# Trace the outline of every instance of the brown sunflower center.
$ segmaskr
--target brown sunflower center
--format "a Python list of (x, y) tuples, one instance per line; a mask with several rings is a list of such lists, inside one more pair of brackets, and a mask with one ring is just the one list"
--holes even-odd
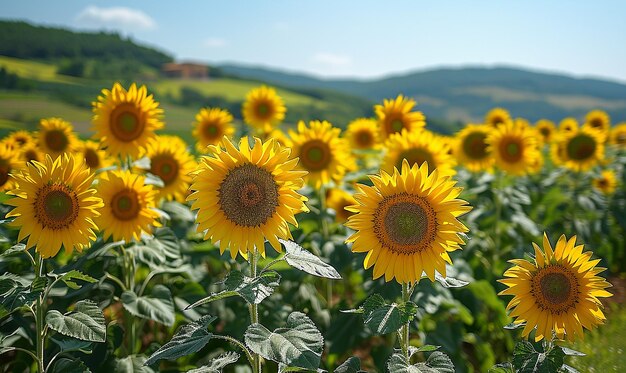
[(119, 220), (126, 221), (135, 219), (139, 214), (141, 210), (141, 206), (137, 192), (131, 189), (123, 189), (115, 194), (112, 199), (110, 205), (111, 211), (114, 217)]
[(520, 161), (523, 156), (523, 145), (521, 139), (515, 138), (506, 137), (500, 142), (499, 147), (499, 151), (500, 155), (505, 162), (512, 163), (516, 163)]
[(110, 116), (110, 129), (114, 137), (118, 140), (124, 142), (130, 142), (140, 137), (145, 129), (145, 123), (141, 119), (137, 112), (137, 108), (133, 104), (125, 103), (117, 106), (112, 112)]
[(7, 160), (3, 159), (0, 159), (0, 187), (3, 186), (9, 181), (10, 177), (10, 173), (11, 169), (10, 164)]
[(203, 128), (203, 133), (206, 138), (209, 139), (221, 138), (221, 131), (219, 127), (214, 123), (206, 123)]
[(400, 170), (402, 167), (402, 163), (405, 158), (409, 164), (409, 166), (413, 166), (415, 163), (419, 167), (425, 162), (427, 162), (429, 169), (429, 173), (437, 166), (432, 153), (426, 149), (422, 148), (412, 148), (402, 152), (398, 158), (396, 163), (396, 167)]
[(44, 228), (48, 228), (54, 230), (58, 230), (67, 228), (77, 219), (79, 212), (79, 200), (75, 191), (65, 185), (59, 184), (46, 184), (37, 192), (34, 202), (35, 216), (38, 221)]
[(382, 246), (398, 254), (411, 254), (421, 252), (429, 248), (436, 238), (437, 222), (436, 213), (428, 200), (423, 197), (404, 192), (384, 197), (379, 203), (374, 216), (374, 231)]
[(44, 137), (46, 145), (48, 148), (57, 153), (65, 151), (69, 144), (69, 140), (66, 135), (62, 130), (51, 130), (46, 132)]
[(23, 157), (26, 162), (35, 161), (40, 161), (40, 157), (38, 153), (33, 149), (29, 149), (25, 151), (24, 150)]
[(544, 138), (548, 138), (550, 136), (551, 132), (547, 127), (541, 127), (539, 131)]
[(580, 161), (586, 160), (592, 157), (595, 153), (597, 146), (595, 139), (587, 134), (581, 133), (571, 138), (567, 144), (566, 149), (567, 154), (568, 158), (573, 160)]
[(604, 122), (601, 118), (592, 118), (589, 123), (591, 127), (596, 128), (603, 128)]
[(493, 116), (491, 120), (491, 124), (496, 125), (497, 125), (501, 124), (505, 122), (504, 118), (500, 116)]
[(279, 188), (272, 174), (269, 172), (253, 164), (248, 163), (237, 167), (231, 170), (225, 177), (220, 186), (218, 191), (220, 207), (227, 219), (240, 226), (251, 227), (257, 227), (266, 223), (274, 214), (279, 204)]
[(549, 310), (554, 313), (562, 313), (575, 306), (579, 294), (578, 281), (574, 273), (562, 266), (558, 265), (552, 265), (539, 269), (532, 278), (531, 291), (540, 308)]
[(256, 105), (256, 114), (259, 118), (263, 119), (267, 119), (270, 118), (273, 112), (272, 107), (269, 103), (265, 102), (261, 102)]
[(616, 137), (616, 143), (622, 145), (626, 144), (626, 131), (624, 132), (618, 133), (618, 135)]
[(300, 161), (307, 170), (312, 171), (319, 171), (327, 168), (331, 161), (332, 157), (331, 150), (328, 144), (322, 140), (314, 139), (303, 144), (300, 151)]
[(365, 130), (363, 130), (358, 131), (355, 135), (355, 140), (359, 147), (364, 148), (368, 148), (372, 146), (374, 142), (374, 138), (371, 132), (371, 131), (363, 129)]
[(178, 177), (179, 169), (179, 165), (175, 158), (171, 154), (163, 153), (152, 157), (151, 162), (151, 167), (150, 172), (155, 175), (161, 178), (164, 184), (167, 185), (173, 182)]
[(401, 132), (405, 127), (404, 120), (403, 122), (402, 118), (392, 117), (387, 122), (387, 131), (389, 134)]
[(20, 136), (15, 136), (14, 139), (17, 144), (21, 146), (25, 144), (28, 140), (26, 137)]
[(97, 153), (95, 149), (88, 148), (84, 150), (84, 154), (85, 162), (89, 168), (94, 169), (94, 170), (99, 168), (100, 164), (100, 158)]
[(488, 157), (487, 146), (485, 142), (486, 134), (481, 132), (474, 132), (466, 136), (463, 140), (462, 146), (465, 154), (470, 158), (476, 160), (480, 160)]

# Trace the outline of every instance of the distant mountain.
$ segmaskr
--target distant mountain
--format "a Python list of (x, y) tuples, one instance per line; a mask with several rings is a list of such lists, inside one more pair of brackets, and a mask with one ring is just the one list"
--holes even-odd
[(611, 116), (614, 122), (626, 121), (626, 85), (599, 79), (576, 78), (562, 75), (506, 67), (486, 68), (473, 67), (463, 68), (443, 68), (398, 75), (373, 80), (321, 79), (307, 74), (286, 73), (276, 70), (235, 65), (223, 65), (219, 68), (226, 73), (247, 78), (252, 78), (286, 86), (330, 89), (377, 101), (394, 96), (400, 93), (413, 97), (417, 100), (420, 108), (428, 116), (451, 121), (478, 122), (491, 107), (500, 106), (507, 108), (515, 116), (522, 116), (532, 121), (545, 118), (557, 121), (567, 116), (571, 116), (582, 119), (587, 111), (595, 108), (606, 110)]

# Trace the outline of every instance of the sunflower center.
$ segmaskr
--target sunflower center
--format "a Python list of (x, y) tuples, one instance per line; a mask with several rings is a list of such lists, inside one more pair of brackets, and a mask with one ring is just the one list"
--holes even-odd
[(392, 133), (401, 132), (404, 127), (404, 123), (401, 119), (397, 118), (393, 119), (389, 122), (389, 132)]
[(548, 128), (544, 127), (540, 129), (540, 132), (544, 138), (545, 138), (549, 137), (550, 133), (550, 130)]
[(266, 119), (270, 117), (272, 113), (272, 110), (269, 104), (265, 102), (262, 102), (256, 105), (256, 112), (257, 116), (263, 119)]
[(404, 192), (399, 194), (384, 197), (377, 207), (374, 217), (374, 231), (382, 246), (396, 253), (403, 254), (412, 254), (427, 250), (436, 237), (437, 222), (436, 213), (426, 198)]
[(100, 158), (95, 150), (93, 149), (87, 148), (89, 149), (85, 149), (84, 155), (85, 161), (88, 167), (92, 169), (98, 169), (100, 165)]
[(520, 139), (508, 138), (504, 138), (499, 147), (501, 158), (502, 156), (503, 160), (509, 163), (515, 163), (519, 162), (522, 158), (523, 154), (523, 147), (519, 140)]
[(219, 137), (221, 137), (219, 128), (213, 123), (209, 123), (204, 126), (204, 134), (207, 138), (212, 139)]
[(255, 165), (248, 163), (233, 169), (226, 175), (220, 186), (218, 191), (220, 207), (227, 219), (238, 225), (248, 227), (257, 227), (266, 223), (274, 214), (279, 204), (279, 194), (278, 187), (271, 173)]
[(32, 149), (28, 149), (30, 150), (26, 150), (23, 154), (23, 156), (26, 161), (26, 162), (35, 161), (40, 161), (38, 153), (34, 150)]
[(622, 132), (624, 133), (619, 133), (617, 137), (616, 135), (616, 143), (622, 145), (622, 144), (626, 144), (626, 132)]
[(600, 188), (606, 188), (608, 185), (608, 180), (605, 178), (601, 178), (600, 180), (599, 178), (598, 184)]
[(172, 183), (178, 177), (179, 169), (179, 165), (178, 163), (171, 154), (160, 154), (155, 156), (151, 160), (151, 173), (160, 177), (165, 185)]
[(35, 216), (41, 225), (45, 228), (56, 230), (67, 228), (77, 219), (79, 212), (79, 202), (78, 197), (74, 191), (65, 185), (57, 184), (45, 184), (37, 193), (34, 202), (35, 212)]
[(134, 219), (138, 216), (141, 209), (140, 202), (136, 191), (129, 189), (123, 189), (115, 194), (113, 197), (110, 205), (112, 214), (119, 220), (126, 221)]
[(144, 130), (145, 124), (140, 119), (136, 112), (137, 109), (131, 104), (121, 104), (115, 108), (111, 114), (110, 129), (114, 137), (118, 140), (124, 142), (130, 142), (140, 137)]
[(10, 173), (10, 164), (4, 159), (0, 159), (0, 186), (1, 186), (5, 185), (8, 181), (10, 177), (9, 175)]
[(45, 142), (48, 148), (55, 152), (62, 152), (66, 149), (69, 144), (69, 140), (63, 131), (59, 130), (52, 130), (45, 133)]
[(373, 143), (373, 137), (370, 131), (366, 130), (358, 131), (355, 137), (356, 141), (359, 146), (364, 148), (371, 147)]
[(327, 168), (327, 167), (331, 161), (331, 153), (329, 145), (323, 141), (315, 139), (316, 140), (311, 140), (303, 144), (300, 151), (300, 160), (305, 168), (310, 171), (319, 171)]
[(599, 118), (593, 118), (590, 122), (590, 126), (594, 128), (602, 128), (603, 126), (603, 121)]
[(491, 123), (495, 125), (498, 125), (504, 123), (504, 118), (499, 116), (494, 116), (492, 119)]
[(474, 132), (465, 137), (462, 144), (463, 149), (465, 153), (469, 158), (477, 160), (483, 159), (488, 156), (487, 147), (485, 142), (486, 134), (479, 132)]
[(535, 298), (539, 307), (555, 313), (562, 313), (575, 306), (579, 295), (578, 281), (575, 275), (568, 269), (560, 265), (551, 265), (540, 269), (535, 274), (532, 280), (531, 287), (531, 291)]
[(28, 140), (24, 137), (19, 136), (15, 137), (15, 141), (19, 146), (24, 145), (27, 141)]
[(595, 153), (597, 145), (595, 140), (591, 136), (584, 134), (578, 134), (571, 139), (567, 144), (566, 150), (567, 152), (568, 158), (579, 161), (588, 159), (592, 157)]
[(436, 163), (431, 152), (423, 148), (413, 148), (404, 151), (400, 155), (396, 163), (396, 167), (400, 170), (402, 167), (402, 163), (405, 158), (411, 167), (416, 164), (420, 166), (425, 162), (427, 162), (430, 172), (436, 167)]

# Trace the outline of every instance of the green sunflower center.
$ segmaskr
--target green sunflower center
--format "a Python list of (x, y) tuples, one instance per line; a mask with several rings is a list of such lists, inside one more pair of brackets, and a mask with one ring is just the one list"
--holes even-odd
[(327, 143), (321, 140), (315, 139), (316, 140), (311, 140), (303, 144), (300, 151), (300, 161), (305, 168), (310, 171), (320, 171), (326, 169), (332, 159), (331, 149)]
[(69, 140), (64, 132), (60, 130), (52, 130), (46, 132), (45, 137), (45, 142), (48, 148), (55, 152), (59, 153), (65, 151), (69, 144)]
[(404, 127), (404, 124), (402, 120), (400, 119), (395, 119), (390, 122), (390, 127), (391, 133), (401, 132)]
[(38, 192), (34, 201), (35, 215), (40, 224), (45, 228), (49, 228), (55, 230), (64, 229), (68, 227), (77, 219), (79, 212), (79, 202), (78, 197), (74, 191), (65, 185), (57, 184), (45, 184)]
[(141, 205), (136, 191), (131, 189), (123, 189), (115, 194), (112, 199), (110, 206), (113, 216), (119, 220), (126, 221), (134, 219), (138, 216), (141, 209)]
[(257, 227), (263, 225), (274, 215), (279, 204), (279, 188), (272, 174), (264, 169), (249, 163), (237, 167), (231, 170), (225, 177), (220, 186), (218, 191), (220, 207), (226, 218), (239, 226), (252, 227)]
[(180, 167), (176, 159), (170, 154), (164, 153), (152, 157), (151, 162), (151, 173), (160, 177), (166, 186), (171, 183), (178, 177)]
[(213, 123), (209, 123), (204, 126), (204, 133), (207, 138), (212, 139), (216, 138), (220, 135), (220, 131), (218, 127), (218, 126)]
[(432, 153), (426, 149), (422, 148), (414, 148), (403, 151), (400, 155), (396, 163), (396, 167), (400, 170), (402, 167), (402, 163), (405, 158), (411, 167), (415, 164), (421, 166), (425, 162), (427, 162), (429, 170), (429, 174), (437, 166)]
[(521, 139), (515, 138), (504, 138), (501, 142), (499, 147), (500, 151), (500, 155), (505, 162), (512, 163), (517, 163), (522, 159), (523, 155), (523, 144), (521, 143)]
[(362, 148), (368, 148), (372, 146), (374, 141), (374, 139), (371, 132), (367, 130), (361, 130), (355, 135), (356, 143)]
[(140, 118), (137, 112), (138, 108), (131, 104), (125, 103), (116, 107), (112, 112), (110, 116), (110, 130), (114, 137), (119, 141), (126, 142), (130, 142), (139, 138), (142, 134), (146, 125)]
[(549, 273), (542, 277), (540, 281), (540, 286), (542, 294), (549, 303), (557, 305), (564, 303), (569, 299), (572, 288), (572, 285), (569, 278), (562, 273)]
[(566, 148), (568, 158), (578, 161), (583, 161), (593, 157), (596, 151), (597, 144), (594, 138), (586, 134), (582, 133), (575, 136), (568, 141)]
[(463, 141), (462, 146), (465, 154), (470, 158), (476, 160), (482, 160), (488, 156), (487, 147), (485, 142), (486, 134), (482, 132), (473, 132), (466, 136)]

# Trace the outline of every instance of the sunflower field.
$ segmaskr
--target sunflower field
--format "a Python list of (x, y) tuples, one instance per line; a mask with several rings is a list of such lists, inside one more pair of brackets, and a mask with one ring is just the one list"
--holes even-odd
[[(582, 118), (565, 118), (558, 124), (543, 119), (533, 124), (498, 107), (488, 112), (482, 123), (468, 123), (452, 137), (432, 132), (413, 99), (399, 95), (374, 106), (370, 118), (356, 118), (346, 126), (322, 120), (283, 124), (288, 109), (272, 87), (262, 86), (249, 92), (241, 109), (244, 123), (237, 122), (228, 110), (216, 107), (200, 108), (188, 129), (196, 144), (168, 134), (162, 107), (146, 86), (115, 84), (93, 99), (92, 137), (82, 139), (64, 118), (42, 118), (37, 132), (14, 131), (0, 141), (0, 371), (5, 372), (407, 372), (568, 372), (601, 370), (623, 372), (624, 275), (626, 271), (626, 123), (612, 125), (607, 113), (595, 109)], [(621, 342), (608, 354), (606, 344)]]

